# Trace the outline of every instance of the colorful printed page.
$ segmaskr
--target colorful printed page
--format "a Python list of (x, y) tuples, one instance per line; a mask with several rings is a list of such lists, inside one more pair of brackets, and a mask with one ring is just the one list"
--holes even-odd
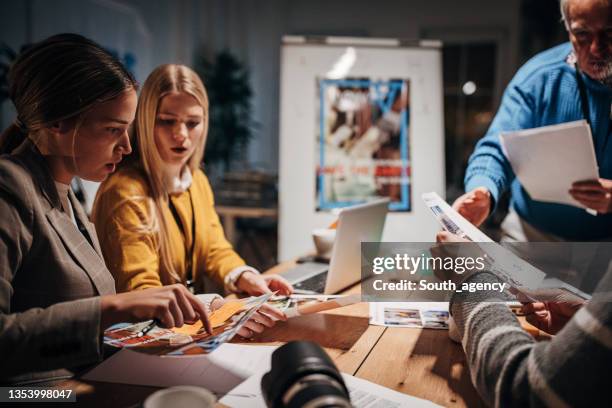
[(229, 301), (217, 310), (211, 313), (210, 320), (213, 333), (209, 335), (203, 328), (201, 322), (179, 328), (167, 329), (151, 325), (152, 321), (142, 322), (134, 324), (128, 323), (121, 323), (106, 330), (104, 334), (104, 341), (107, 345), (119, 348), (128, 348), (135, 351), (158, 355), (171, 355), (175, 356), (201, 354), (208, 354), (224, 343), (232, 339), (237, 332), (251, 317), (273, 294), (266, 294), (259, 297)]

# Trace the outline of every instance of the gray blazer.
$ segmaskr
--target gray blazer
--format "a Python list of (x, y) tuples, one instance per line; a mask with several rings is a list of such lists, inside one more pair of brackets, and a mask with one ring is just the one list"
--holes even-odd
[(10, 155), (0, 157), (0, 383), (15, 383), (70, 376), (79, 367), (100, 361), (102, 352), (100, 325), (100, 295), (115, 293), (114, 280), (105, 265), (94, 227), (73, 194), (69, 195), (79, 228), (73, 222), (69, 215), (62, 211), (59, 196), (46, 161), (30, 141), (26, 141)]

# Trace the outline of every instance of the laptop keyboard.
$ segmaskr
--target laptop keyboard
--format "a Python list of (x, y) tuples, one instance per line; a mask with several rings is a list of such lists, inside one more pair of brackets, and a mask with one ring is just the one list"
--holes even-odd
[(313, 276), (300, 282), (294, 284), (293, 286), (298, 289), (308, 290), (313, 291), (319, 293), (324, 293), (327, 275), (327, 271)]

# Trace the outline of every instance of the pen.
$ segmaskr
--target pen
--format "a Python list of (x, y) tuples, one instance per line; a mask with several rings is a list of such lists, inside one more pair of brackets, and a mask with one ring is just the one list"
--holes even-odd
[(137, 333), (137, 337), (142, 337), (145, 335), (156, 326), (157, 322), (156, 320), (151, 320), (147, 326), (142, 329)]

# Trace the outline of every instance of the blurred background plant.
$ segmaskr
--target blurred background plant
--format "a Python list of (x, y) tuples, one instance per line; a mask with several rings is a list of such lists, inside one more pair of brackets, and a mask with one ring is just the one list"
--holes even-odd
[(224, 50), (214, 55), (212, 62), (201, 54), (196, 60), (196, 70), (203, 79), (209, 98), (209, 130), (204, 159), (207, 171), (214, 170), (224, 173), (230, 171), (236, 162), (244, 163), (247, 146), (254, 137), (257, 126), (252, 117), (252, 100), (253, 92), (251, 87), (249, 69), (228, 50)]
[[(17, 56), (17, 52), (10, 47), (4, 43), (0, 43), (0, 112), (5, 102), (9, 100), (8, 77), (8, 73), (10, 66)], [(5, 125), (3, 121), (2, 115), (0, 113), (0, 130), (4, 129)]]

